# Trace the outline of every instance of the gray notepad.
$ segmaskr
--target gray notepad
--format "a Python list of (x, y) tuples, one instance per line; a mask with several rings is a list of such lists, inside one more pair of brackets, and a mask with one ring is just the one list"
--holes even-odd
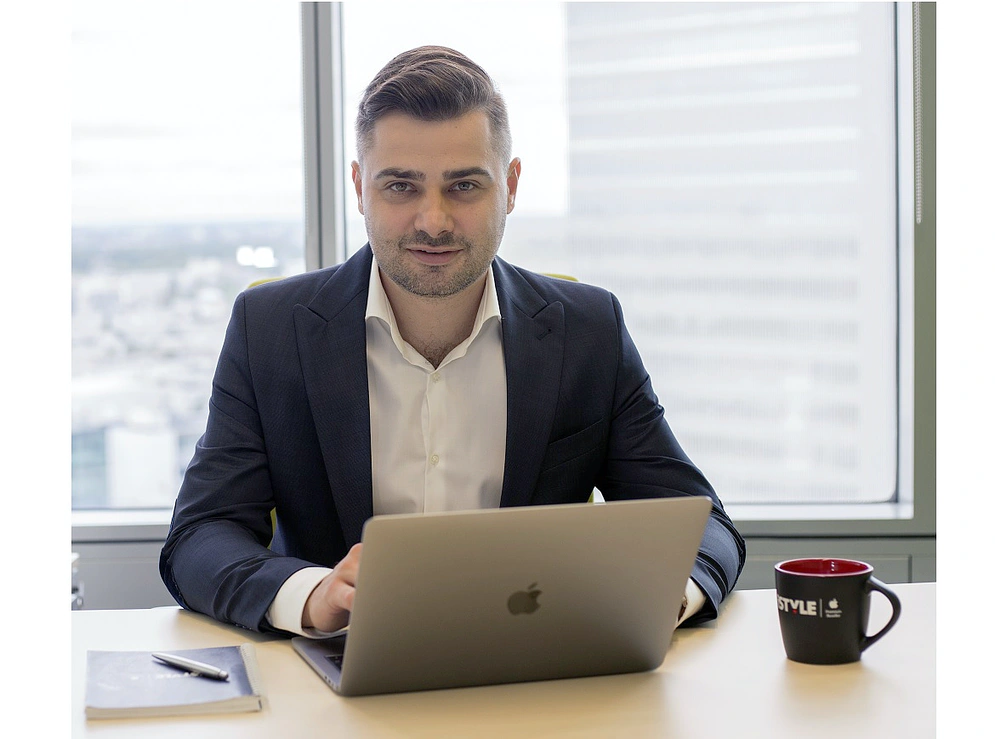
[(333, 689), (344, 695), (360, 695), (654, 670), (661, 664), (672, 636), (686, 584), (712, 507), (705, 496), (649, 500), (373, 517), (364, 528), (362, 561), (348, 634), (320, 640), (294, 637), (292, 646)]
[(178, 650), (169, 650), (174, 654), (222, 668), (229, 673), (229, 679), (225, 681), (201, 677), (158, 661), (152, 657), (152, 651), (87, 651), (86, 716), (90, 719), (229, 713), (261, 710), (263, 703), (254, 648), (250, 643), (239, 646)]

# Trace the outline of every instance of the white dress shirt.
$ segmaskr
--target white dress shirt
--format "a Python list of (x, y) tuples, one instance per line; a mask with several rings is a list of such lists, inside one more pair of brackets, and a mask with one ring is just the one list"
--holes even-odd
[[(507, 423), (507, 393), (500, 311), (492, 270), (488, 270), (484, 290), (471, 334), (435, 368), (401, 337), (374, 259), (370, 277), (366, 319), (368, 379), (371, 421), (371, 448), (374, 515), (499, 507), (502, 487)], [(266, 614), (273, 627), (308, 636), (323, 637), (322, 631), (302, 628), (302, 615), (309, 594), (331, 570), (324, 567), (308, 567), (295, 572), (281, 587)], [(691, 580), (687, 587), (688, 605), (684, 619), (696, 612), (704, 602), (704, 595)]]
[(367, 356), (370, 400), (373, 500), (374, 515), (493, 508), (499, 507), (503, 480), (507, 419), (507, 392), (500, 313), (492, 271), (488, 270), (484, 289), (470, 336), (453, 349), (436, 369), (401, 337), (374, 261), (367, 310)]

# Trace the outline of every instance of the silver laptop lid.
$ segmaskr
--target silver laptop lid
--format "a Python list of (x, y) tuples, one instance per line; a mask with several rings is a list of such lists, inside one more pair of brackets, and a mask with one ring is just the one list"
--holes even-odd
[[(544, 506), (431, 514), (374, 517), (366, 523), (361, 567), (338, 691), (346, 696), (642, 671), (659, 667), (669, 644), (684, 590), (712, 505), (704, 496), (590, 504)], [(338, 680), (338, 669), (322, 656), (323, 644), (295, 639), (295, 648), (332, 684)]]

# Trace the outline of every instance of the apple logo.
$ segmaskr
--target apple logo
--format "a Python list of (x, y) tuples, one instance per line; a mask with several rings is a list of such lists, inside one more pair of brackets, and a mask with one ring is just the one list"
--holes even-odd
[(828, 604), (831, 609), (836, 609), (839, 607), (838, 600), (834, 597)]
[(534, 613), (540, 606), (537, 600), (542, 591), (536, 589), (537, 583), (535, 582), (528, 586), (527, 590), (514, 592), (508, 599), (507, 604), (509, 612), (514, 615)]

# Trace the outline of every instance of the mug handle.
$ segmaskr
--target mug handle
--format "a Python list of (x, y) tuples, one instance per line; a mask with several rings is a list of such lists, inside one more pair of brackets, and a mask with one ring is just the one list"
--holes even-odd
[(877, 590), (886, 596), (890, 602), (893, 610), (892, 616), (886, 625), (873, 636), (865, 636), (862, 641), (861, 648), (861, 652), (876, 642), (888, 632), (896, 624), (901, 612), (901, 605), (899, 599), (895, 593), (886, 587), (883, 583), (872, 576), (868, 579), (866, 587), (867, 591)]

